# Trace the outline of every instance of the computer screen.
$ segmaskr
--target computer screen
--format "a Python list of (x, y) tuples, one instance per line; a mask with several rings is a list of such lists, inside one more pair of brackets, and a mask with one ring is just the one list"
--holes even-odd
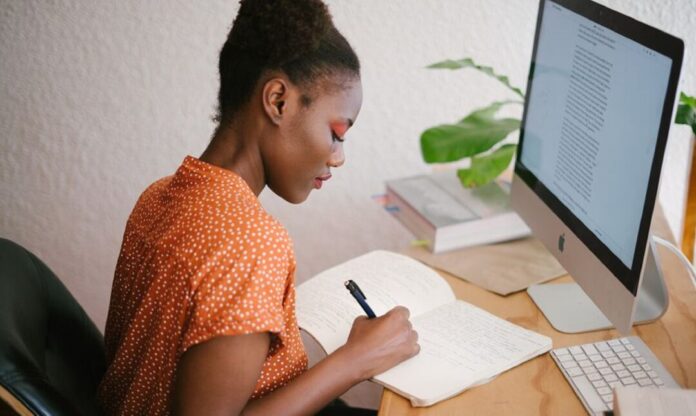
[(655, 259), (647, 245), (669, 128), (672, 123), (677, 86), (683, 58), (684, 43), (678, 38), (589, 0), (540, 0), (539, 10), (511, 196), (512, 206), (538, 238), (577, 282), (577, 286), (548, 285), (530, 289), (530, 295), (558, 329), (561, 325), (569, 331), (615, 326), (624, 333), (629, 331), (635, 314), (641, 322), (657, 317), (650, 303), (637, 302), (643, 276), (655, 289), (662, 283), (655, 271)]
[[(646, 243), (638, 244), (639, 231), (643, 217), (646, 198), (672, 65), (672, 59), (553, 1), (546, 1), (537, 41), (524, 125), (524, 140), (519, 160), (550, 193), (561, 217), (569, 224), (580, 222), (603, 247), (597, 247), (597, 252), (627, 288), (635, 294), (637, 289), (637, 275), (629, 273)], [(595, 246), (594, 239), (585, 242)]]
[[(641, 217), (671, 65), (669, 58), (599, 25), (555, 3), (547, 2), (535, 63), (534, 81), (526, 123), (526, 138), (522, 161), (576, 217), (586, 225), (628, 268), (632, 265)], [(555, 34), (546, 37), (545, 32)]]

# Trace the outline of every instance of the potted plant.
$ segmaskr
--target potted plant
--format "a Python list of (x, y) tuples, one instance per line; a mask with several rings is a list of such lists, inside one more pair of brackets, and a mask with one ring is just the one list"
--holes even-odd
[(456, 171), (460, 181), (465, 187), (470, 187), (484, 185), (498, 177), (509, 166), (517, 148), (517, 144), (500, 144), (509, 134), (519, 129), (521, 123), (519, 119), (511, 118), (499, 118), (495, 116), (504, 105), (523, 105), (525, 96), (521, 89), (511, 85), (507, 76), (497, 74), (491, 67), (479, 65), (470, 58), (457, 60), (447, 60), (430, 65), (428, 68), (453, 70), (471, 68), (479, 71), (500, 82), (512, 92), (513, 98), (507, 100), (494, 102), (486, 107), (475, 110), (454, 124), (443, 124), (429, 128), (422, 133), (420, 141), (422, 155), (426, 163), (446, 163), (470, 158), (470, 166)]

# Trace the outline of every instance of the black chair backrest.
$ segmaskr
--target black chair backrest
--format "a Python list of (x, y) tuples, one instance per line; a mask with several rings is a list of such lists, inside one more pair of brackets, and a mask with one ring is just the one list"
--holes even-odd
[(39, 415), (88, 415), (99, 414), (96, 398), (96, 390), (105, 370), (105, 357), (103, 336), (81, 307), (51, 270), (33, 254), (20, 246), (6, 239), (0, 239), (0, 384), (33, 412)]

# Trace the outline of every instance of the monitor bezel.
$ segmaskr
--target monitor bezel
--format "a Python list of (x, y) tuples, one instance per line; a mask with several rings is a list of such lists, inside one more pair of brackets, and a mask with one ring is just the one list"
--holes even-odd
[(682, 65), (684, 45), (680, 39), (645, 24), (606, 7), (588, 0), (540, 0), (531, 63), (527, 82), (526, 97), (530, 97), (540, 33), (545, 6), (548, 1), (557, 4), (671, 59), (672, 63), (662, 111), (655, 150), (653, 157), (643, 210), (635, 246), (632, 266), (628, 267), (528, 169), (524, 165), (520, 159), (523, 151), (525, 127), (529, 101), (525, 103), (520, 130), (518, 149), (516, 156), (515, 172), (526, 184), (561, 220), (589, 249), (633, 295), (637, 294), (658, 187), (661, 170), (668, 134), (672, 119), (680, 70)]

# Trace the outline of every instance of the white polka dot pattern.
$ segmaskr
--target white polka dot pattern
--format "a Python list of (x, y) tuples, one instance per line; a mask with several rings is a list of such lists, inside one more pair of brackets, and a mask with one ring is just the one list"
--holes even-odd
[(174, 175), (155, 182), (140, 197), (128, 221), (113, 283), (105, 336), (109, 367), (99, 390), (100, 399), (107, 414), (140, 415), (168, 415), (178, 359), (187, 348), (217, 336), (267, 332), (274, 333), (269, 351), (252, 398), (260, 397), (287, 383), (307, 368), (307, 358), (300, 337), (295, 314), (294, 259), (292, 243), (285, 228), (262, 208), (256, 196), (242, 179), (232, 172), (188, 156)]

